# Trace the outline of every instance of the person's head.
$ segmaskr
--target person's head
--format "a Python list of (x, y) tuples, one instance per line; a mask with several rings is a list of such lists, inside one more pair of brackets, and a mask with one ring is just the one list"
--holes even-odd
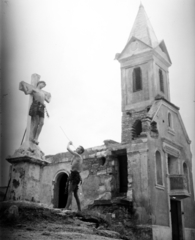
[(79, 146), (76, 150), (76, 151), (78, 154), (82, 154), (85, 150), (82, 146)]
[(37, 84), (37, 87), (41, 89), (45, 87), (46, 85), (47, 84), (43, 81), (39, 81)]

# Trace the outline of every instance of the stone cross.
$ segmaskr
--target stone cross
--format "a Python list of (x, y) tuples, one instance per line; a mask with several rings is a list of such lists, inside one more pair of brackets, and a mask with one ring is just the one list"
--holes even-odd
[[(30, 95), (29, 100), (28, 114), (27, 118), (27, 122), (26, 133), (24, 143), (29, 145), (31, 132), (31, 127), (32, 129), (31, 122), (31, 117), (29, 115), (29, 110), (33, 100), (33, 96), (31, 94), (33, 90), (35, 90), (37, 85), (39, 81), (41, 76), (37, 74), (32, 74), (31, 79), (31, 84), (29, 84), (25, 82), (24, 81), (20, 82), (19, 86), (19, 90), (23, 91), (26, 95), (28, 94)], [(45, 99), (45, 101), (49, 103), (51, 98), (51, 94), (45, 91), (41, 90), (42, 93), (44, 93)]]

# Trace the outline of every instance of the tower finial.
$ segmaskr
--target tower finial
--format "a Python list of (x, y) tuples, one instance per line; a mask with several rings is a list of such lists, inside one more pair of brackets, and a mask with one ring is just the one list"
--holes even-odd
[(143, 7), (142, 1), (140, 0), (140, 7), (139, 5), (140, 8)]

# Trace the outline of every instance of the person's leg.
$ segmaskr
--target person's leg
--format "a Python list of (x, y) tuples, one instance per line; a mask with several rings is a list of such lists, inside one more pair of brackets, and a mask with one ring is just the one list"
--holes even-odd
[(65, 207), (65, 210), (69, 210), (69, 208), (72, 202), (72, 197), (73, 187), (71, 182), (69, 182), (68, 190), (68, 194), (67, 203)]
[(78, 209), (78, 211), (81, 211), (81, 207), (80, 200), (78, 194), (78, 187), (76, 187), (74, 191), (74, 197), (75, 197)]
[(35, 136), (35, 139), (38, 143), (38, 138), (42, 129), (42, 128), (44, 124), (44, 118), (42, 117), (37, 116), (39, 117), (38, 122), (38, 123)]
[(39, 116), (37, 115), (35, 116), (33, 116), (31, 120), (30, 135), (30, 140), (34, 142), (36, 134), (39, 121)]

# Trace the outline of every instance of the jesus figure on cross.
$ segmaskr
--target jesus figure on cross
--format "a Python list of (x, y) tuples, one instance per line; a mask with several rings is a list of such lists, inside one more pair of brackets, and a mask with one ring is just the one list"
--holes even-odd
[(42, 90), (46, 85), (47, 84), (43, 81), (39, 81), (40, 77), (38, 74), (33, 74), (32, 77), (31, 85), (23, 81), (21, 82), (20, 83), (19, 89), (25, 93), (26, 94), (31, 94), (30, 103), (29, 115), (31, 118), (30, 124), (28, 121), (27, 128), (27, 135), (26, 140), (38, 145), (38, 138), (42, 129), (44, 123), (44, 119), (45, 105), (44, 101), (46, 101), (49, 103), (51, 98), (51, 94), (46, 92)]

